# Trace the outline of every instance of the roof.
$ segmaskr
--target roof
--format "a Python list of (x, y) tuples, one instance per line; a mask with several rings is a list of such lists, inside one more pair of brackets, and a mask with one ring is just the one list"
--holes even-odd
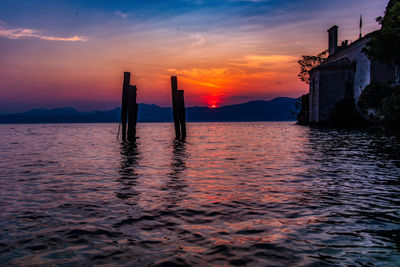
[[(341, 68), (346, 67), (344, 62), (343, 61), (343, 60), (347, 60), (350, 64), (350, 62), (347, 58), (330, 61), (329, 60), (336, 57), (340, 54), (345, 53), (353, 49), (359, 44), (364, 41), (369, 39), (370, 38), (375, 34), (381, 30), (377, 30), (367, 34), (363, 37), (358, 39), (350, 44), (351, 45), (344, 46), (340, 46), (338, 47), (338, 51), (334, 54), (328, 57), (327, 62), (310, 70), (311, 73), (315, 70), (319, 70), (321, 69), (341, 67)], [(331, 29), (335, 27), (336, 25), (331, 28)]]
[(352, 49), (358, 44), (366, 40), (369, 40), (372, 36), (378, 32), (380, 31), (378, 30), (371, 32), (367, 34), (361, 38), (360, 38), (356, 40), (350, 44), (346, 46), (339, 46), (337, 52), (331, 56), (328, 57), (328, 61), (330, 57), (334, 57), (335, 56), (339, 53), (347, 52), (348, 51)]
[(336, 61), (326, 63), (316, 67), (311, 70), (310, 69), (310, 73), (315, 71), (322, 70), (340, 69), (344, 69), (351, 68), (352, 66), (352, 64), (348, 58), (344, 58)]

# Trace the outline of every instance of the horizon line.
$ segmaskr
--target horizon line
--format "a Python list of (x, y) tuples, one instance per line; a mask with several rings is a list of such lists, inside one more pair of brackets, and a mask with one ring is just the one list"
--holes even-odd
[[(24, 111), (11, 112), (5, 111), (1, 111), (0, 114), (16, 114), (23, 113), (36, 110), (53, 110), (69, 108), (76, 110), (74, 111), (83, 112), (105, 111), (115, 110), (114, 109), (122, 108), (121, 107), (121, 105), (114, 107), (115, 108), (101, 109), (85, 110), (79, 109), (73, 106), (67, 106), (62, 106), (51, 108), (41, 107), (28, 109)], [(229, 106), (240, 105), (252, 102), (260, 101), (264, 101), (267, 102), (272, 101), (276, 99), (283, 98), (295, 99), (299, 98), (297, 97), (278, 96), (280, 97), (275, 97), (268, 100), (261, 99), (255, 100), (250, 100), (248, 101), (235, 104), (231, 104), (218, 106), (216, 107), (202, 106), (195, 105), (191, 106), (187, 106), (186, 108), (203, 108), (216, 109)], [(143, 103), (139, 103), (137, 104), (150, 105), (148, 106), (154, 105), (161, 108), (172, 108), (172, 104), (171, 106), (163, 106), (155, 104)]]

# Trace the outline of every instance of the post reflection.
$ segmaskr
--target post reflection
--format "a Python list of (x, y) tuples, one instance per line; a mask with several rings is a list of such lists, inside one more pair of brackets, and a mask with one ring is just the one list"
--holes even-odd
[(187, 168), (186, 163), (188, 156), (186, 149), (186, 142), (181, 140), (174, 140), (172, 144), (172, 155), (170, 167), (171, 167), (171, 172), (167, 175), (169, 179), (167, 181), (163, 189), (167, 191), (164, 198), (169, 202), (175, 203), (179, 202), (183, 200), (186, 194), (183, 188), (187, 187), (184, 177), (184, 172)]
[[(120, 177), (116, 180), (121, 184), (121, 188), (115, 193), (118, 198), (122, 200), (129, 200), (129, 203), (132, 199), (137, 200), (140, 193), (134, 189), (138, 183), (137, 179), (138, 179), (139, 175), (136, 170), (138, 165), (139, 155), (138, 147), (136, 142), (127, 143), (121, 143), (120, 149), (121, 159), (121, 166), (119, 171)], [(132, 201), (133, 204), (137, 203), (137, 201)]]

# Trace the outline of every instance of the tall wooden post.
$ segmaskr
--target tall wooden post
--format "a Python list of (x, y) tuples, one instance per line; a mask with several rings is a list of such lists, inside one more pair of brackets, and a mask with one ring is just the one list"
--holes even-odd
[(176, 139), (180, 139), (181, 134), (180, 133), (179, 117), (178, 100), (178, 96), (177, 81), (177, 77), (175, 76), (171, 76), (171, 81), (172, 95), (173, 113), (173, 117), (175, 129)]
[[(122, 97), (121, 115), (122, 131), (122, 141), (126, 142), (128, 134), (128, 141), (134, 141), (136, 137), (136, 125), (137, 121), (138, 105), (136, 102), (137, 90), (136, 86), (130, 85), (130, 81), (131, 75), (129, 72), (124, 72), (124, 77)], [(128, 130), (127, 127), (127, 121), (128, 123)]]
[(128, 96), (129, 90), (130, 78), (131, 74), (128, 72), (124, 72), (124, 79), (123, 83), (122, 100), (121, 113), (122, 133), (122, 140), (125, 141), (126, 141), (126, 131), (128, 112)]
[(173, 113), (174, 125), (175, 129), (176, 139), (184, 139), (186, 136), (185, 109), (184, 98), (184, 91), (182, 90), (178, 90), (177, 81), (177, 77), (172, 75), (171, 80), (172, 95)]
[(184, 91), (182, 90), (178, 90), (178, 99), (179, 105), (178, 103), (179, 111), (179, 120), (181, 131), (181, 138), (184, 139), (186, 138), (186, 131), (185, 112), (184, 95)]
[(136, 86), (130, 85), (129, 84), (128, 99), (128, 129), (127, 133), (128, 137), (128, 141), (134, 141), (136, 138), (136, 132), (137, 114), (137, 110), (138, 106), (136, 102), (137, 93), (137, 89)]

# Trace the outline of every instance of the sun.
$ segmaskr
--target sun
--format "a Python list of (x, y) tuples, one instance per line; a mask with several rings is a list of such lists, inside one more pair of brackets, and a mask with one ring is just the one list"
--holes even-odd
[(207, 104), (208, 108), (214, 109), (219, 107), (219, 103), (221, 102), (220, 97), (219, 95), (213, 93), (213, 94), (208, 95), (204, 97)]

